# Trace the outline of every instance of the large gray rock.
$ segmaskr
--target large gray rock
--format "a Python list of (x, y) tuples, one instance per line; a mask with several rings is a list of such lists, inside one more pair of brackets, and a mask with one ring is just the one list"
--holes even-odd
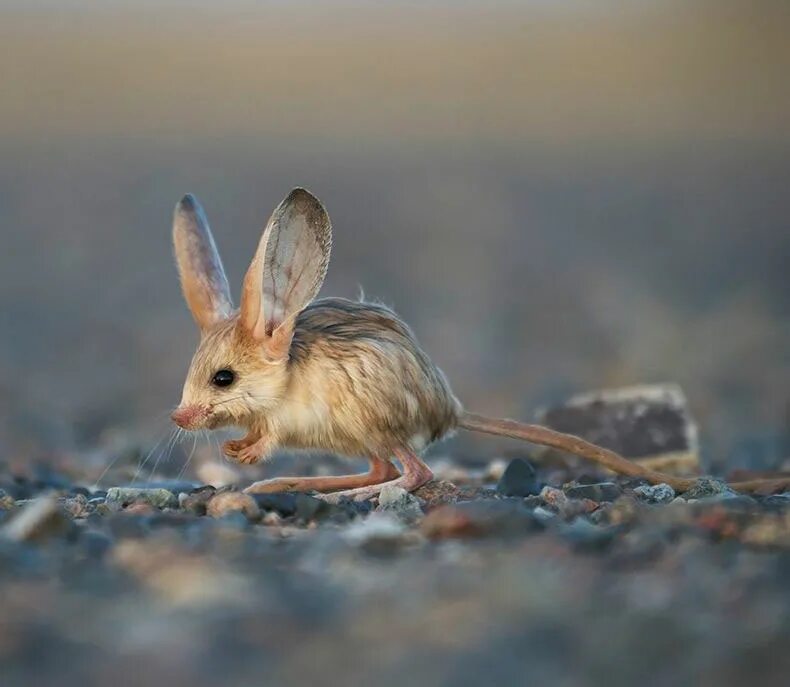
[(657, 384), (596, 391), (573, 396), (566, 403), (539, 411), (537, 421), (553, 429), (578, 436), (653, 468), (685, 474), (699, 473), (699, 448), (697, 427), (690, 414), (686, 399), (680, 387), (675, 384)]

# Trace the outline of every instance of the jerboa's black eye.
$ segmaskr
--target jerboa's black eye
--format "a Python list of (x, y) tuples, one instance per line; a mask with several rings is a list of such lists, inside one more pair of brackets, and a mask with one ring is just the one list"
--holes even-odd
[(219, 387), (225, 387), (229, 386), (234, 382), (235, 378), (234, 372), (228, 369), (222, 369), (215, 373), (212, 379), (212, 385)]

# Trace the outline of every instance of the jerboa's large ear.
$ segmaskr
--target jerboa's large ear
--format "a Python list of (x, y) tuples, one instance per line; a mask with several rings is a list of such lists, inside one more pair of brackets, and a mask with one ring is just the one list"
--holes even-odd
[(321, 202), (309, 192), (297, 187), (280, 203), (271, 216), (260, 240), (256, 253), (244, 278), (240, 307), (240, 326), (255, 339), (263, 343), (271, 355), (281, 357), (287, 354), (293, 331), (295, 316), (315, 298), (325, 278), (331, 252), (331, 225), (329, 217)]
[(207, 329), (221, 320), (230, 316), (233, 310), (228, 282), (204, 212), (196, 198), (190, 194), (186, 194), (176, 206), (173, 224), (173, 238), (175, 255), (183, 293), (190, 311), (201, 330)]

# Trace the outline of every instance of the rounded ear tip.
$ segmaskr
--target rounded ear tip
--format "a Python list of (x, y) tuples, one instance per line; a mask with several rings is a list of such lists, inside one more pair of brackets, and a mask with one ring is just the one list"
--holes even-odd
[(180, 199), (176, 206), (176, 211), (185, 211), (187, 212), (194, 211), (197, 205), (198, 205), (196, 197), (192, 193), (187, 193)]
[(295, 211), (308, 216), (311, 220), (320, 224), (327, 224), (329, 221), (328, 214), (322, 202), (316, 196), (306, 189), (301, 187), (295, 187), (284, 200), (280, 207), (285, 208), (290, 208)]
[(306, 189), (302, 187), (295, 187), (288, 195), (285, 202), (293, 203), (300, 202), (321, 205), (321, 201), (316, 196)]

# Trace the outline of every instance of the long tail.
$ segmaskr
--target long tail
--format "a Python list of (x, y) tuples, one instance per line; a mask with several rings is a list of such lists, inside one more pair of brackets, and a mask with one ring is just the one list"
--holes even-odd
[[(543, 426), (522, 423), (506, 419), (491, 418), (474, 413), (464, 412), (459, 419), (458, 426), (466, 430), (523, 440), (534, 444), (551, 447), (583, 458), (619, 474), (644, 479), (652, 484), (667, 483), (680, 493), (692, 487), (697, 480), (690, 478), (683, 478), (648, 469), (608, 449), (596, 445), (574, 435), (559, 432)], [(733, 489), (743, 492), (765, 491), (770, 492), (790, 488), (790, 476), (776, 479), (760, 479), (731, 483)]]

